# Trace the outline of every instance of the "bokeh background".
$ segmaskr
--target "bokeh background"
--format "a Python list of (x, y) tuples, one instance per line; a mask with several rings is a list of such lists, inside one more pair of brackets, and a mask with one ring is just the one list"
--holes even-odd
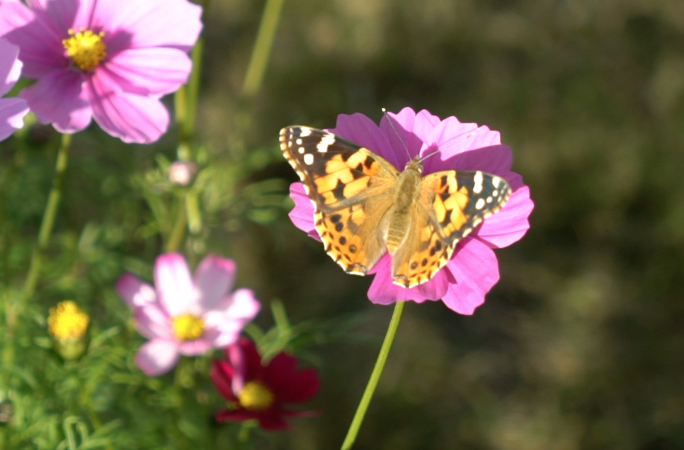
[[(286, 188), (296, 177), (277, 149), (278, 129), (291, 123), (333, 128), (337, 114), (361, 112), (379, 122), (382, 106), (393, 112), (407, 106), (486, 125), (502, 133), (502, 142), (514, 148), (514, 170), (524, 176), (536, 205), (527, 237), (511, 247), (497, 251), (502, 278), (473, 316), (459, 316), (439, 302), (407, 305), (395, 345), (355, 448), (371, 450), (591, 450), (595, 449), (660, 450), (684, 448), (684, 59), (684, 3), (679, 0), (307, 0), (286, 0), (261, 91), (246, 100), (239, 95), (265, 2), (245, 0), (214, 0), (205, 16), (205, 55), (198, 115), (198, 143), (205, 162), (202, 229), (188, 238), (184, 251), (194, 263), (208, 251), (233, 257), (239, 265), (238, 285), (252, 287), (265, 305), (277, 298), (283, 302), (292, 321), (339, 321), (350, 326), (306, 348), (308, 361), (319, 366), (324, 387), (311, 406), (324, 412), (319, 418), (295, 420), (292, 432), (257, 436), (257, 449), (338, 449), (366, 383), (392, 310), (371, 304), (365, 295), (371, 280), (345, 275), (323, 252), (320, 244), (295, 228), (287, 218)], [(152, 218), (150, 204), (157, 202), (156, 218), (174, 215), (164, 200), (173, 189), (164, 184), (163, 166), (175, 158), (176, 129), (154, 146), (127, 146), (94, 127), (75, 138), (68, 179), (40, 304), (43, 312), (56, 301), (72, 297), (89, 303), (95, 328), (129, 318), (112, 285), (124, 269), (149, 277), (154, 257), (162, 250), (159, 232), (171, 224)], [(36, 150), (55, 137), (49, 128), (34, 126), (26, 145), (14, 140), (0, 148), (0, 162), (5, 166), (4, 213), (5, 240), (4, 267), (7, 280), (25, 268), (50, 185), (55, 151)], [(266, 306), (257, 321), (266, 328), (273, 323)], [(206, 417), (204, 426), (215, 434), (220, 427)], [(143, 342), (129, 326), (125, 340)], [(104, 402), (101, 413), (117, 416)], [(157, 448), (139, 442), (131, 448)], [(225, 448), (218, 437), (211, 448)], [(209, 385), (203, 395), (216, 396)]]

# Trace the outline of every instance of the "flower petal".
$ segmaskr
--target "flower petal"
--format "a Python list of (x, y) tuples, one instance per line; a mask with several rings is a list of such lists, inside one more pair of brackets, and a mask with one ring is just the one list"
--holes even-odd
[(349, 115), (342, 114), (338, 115), (336, 128), (327, 130), (357, 144), (365, 147), (385, 158), (396, 167), (400, 167), (395, 152), (386, 136), (374, 122), (364, 115), (359, 113)]
[(55, 70), (68, 68), (69, 62), (64, 56), (64, 48), (61, 41), (66, 35), (66, 28), (61, 35), (52, 23), (43, 16), (37, 17), (35, 12), (20, 2), (10, 2), (2, 1), (0, 5), (0, 37), (4, 37), (11, 43), (20, 47), (20, 59), (24, 65), (22, 74), (29, 78), (37, 78)]
[(22, 62), (18, 60), (19, 48), (16, 46), (11, 44), (7, 41), (3, 39), (0, 39), (0, 61), (0, 96), (5, 95), (14, 85), (21, 75)]
[(409, 161), (420, 153), (421, 149), (434, 127), (441, 122), (439, 117), (432, 115), (428, 111), (423, 110), (416, 114), (413, 109), (406, 107), (396, 114), (392, 113), (387, 114), (392, 120), (392, 127), (386, 117), (383, 116), (380, 123), (380, 128), (388, 138), (397, 157), (397, 169), (402, 170)]
[(398, 301), (404, 301), (411, 300), (421, 303), (427, 300), (439, 300), (446, 294), (448, 286), (449, 279), (442, 269), (429, 281), (418, 286), (409, 289), (393, 284), (392, 279), (391, 258), (387, 253), (369, 273), (375, 273), (375, 277), (368, 291), (368, 296), (371, 302), (378, 304), (388, 305)]
[(136, 327), (142, 335), (149, 339), (153, 339), (160, 338), (170, 340), (176, 340), (169, 315), (161, 309), (160, 305), (156, 302), (142, 305), (135, 308), (134, 312)]
[(309, 400), (315, 396), (320, 387), (320, 381), (315, 369), (297, 370), (297, 359), (294, 357), (285, 353), (281, 353), (274, 357), (266, 369), (264, 375), (266, 383), (272, 390), (275, 396), (277, 402), (290, 403), (301, 403)]
[(155, 284), (159, 297), (160, 302), (168, 313), (173, 317), (186, 313), (198, 305), (198, 293), (195, 287), (187, 264), (183, 256), (177, 253), (167, 253), (158, 257), (155, 264)]
[(179, 344), (179, 352), (184, 355), (189, 356), (196, 356), (205, 353), (213, 348), (211, 342), (207, 339), (201, 338), (196, 340), (188, 341), (181, 341)]
[(84, 129), (91, 123), (92, 113), (88, 100), (87, 91), (83, 88), (84, 76), (81, 72), (69, 70), (57, 70), (41, 78), (33, 85), (22, 90), (20, 97), (26, 99), (30, 108), (36, 115), (39, 121), (43, 123), (52, 123), (55, 129), (63, 133), (74, 133)]
[(214, 360), (212, 363), (212, 367), (210, 375), (215, 386), (221, 395), (228, 401), (238, 401), (237, 397), (234, 394), (231, 385), (233, 377), (233, 368), (229, 363), (224, 361)]
[(239, 372), (244, 372), (243, 377), (243, 381), (262, 380), (263, 368), (261, 362), (261, 357), (254, 342), (246, 338), (241, 338), (237, 344), (230, 346), (227, 350), (228, 357), (235, 370), (235, 377), (238, 378), (238, 368), (244, 368)]
[(148, 342), (142, 346), (138, 351), (135, 358), (136, 363), (146, 375), (152, 377), (161, 375), (167, 372), (173, 368), (177, 362), (179, 357), (177, 342), (165, 340), (157, 339)]
[(233, 284), (235, 276), (236, 268), (234, 261), (214, 255), (209, 255), (202, 260), (197, 268), (194, 277), (194, 283), (200, 294), (199, 305), (201, 309), (200, 315), (214, 308), (223, 299), (225, 294), (230, 290)]
[(155, 303), (157, 300), (156, 292), (152, 286), (144, 282), (134, 275), (129, 273), (126, 273), (120, 277), (116, 285), (116, 289), (120, 296), (131, 309), (150, 303)]
[(200, 18), (202, 14), (202, 8), (185, 0), (146, 0), (142, 2), (138, 0), (99, 0), (95, 8), (93, 14), (92, 26), (107, 30), (109, 38), (106, 42), (109, 52), (114, 53), (125, 48), (163, 47), (171, 47), (189, 51), (195, 43), (202, 28)]
[(295, 226), (304, 231), (311, 237), (319, 241), (321, 241), (320, 237), (314, 226), (314, 216), (315, 208), (310, 199), (306, 193), (303, 183), (299, 182), (291, 183), (290, 190), (290, 195), (295, 204), (295, 206), (289, 214), (289, 216)]
[(118, 84), (116, 77), (103, 66), (98, 68), (89, 79), (87, 85), (95, 120), (109, 134), (116, 137), (127, 143), (151, 143), (156, 141), (166, 132), (169, 122), (169, 116), (168, 112), (157, 96), (145, 96), (124, 92)]
[(30, 111), (25, 100), (17, 98), (8, 98), (6, 99), (0, 99), (0, 141), (10, 136), (14, 131), (23, 127), (23, 117)]
[(455, 255), (445, 268), (449, 270), (457, 282), (451, 283), (447, 292), (442, 300), (449, 308), (461, 314), (469, 315), (473, 313), (476, 307), (484, 303), (484, 296), (499, 279), (498, 262), (494, 253), (488, 246), (476, 239), (467, 238), (458, 245)]
[(252, 291), (248, 289), (239, 289), (231, 295), (226, 297), (215, 309), (204, 315), (204, 321), (207, 328), (207, 338), (210, 339), (214, 347), (224, 347), (232, 344), (236, 342), (245, 325), (253, 319), (260, 309), (260, 303), (256, 299)]
[(530, 191), (527, 186), (523, 186), (514, 191), (505, 206), (497, 213), (487, 218), (477, 232), (477, 238), (480, 239), (494, 247), (500, 248), (505, 247), (521, 239), (530, 227), (528, 218), (534, 208), (534, 204), (530, 197)]
[(186, 53), (178, 49), (166, 48), (140, 48), (136, 49), (129, 49), (119, 52), (107, 59), (106, 64), (107, 69), (115, 76), (119, 78), (119, 84), (124, 91), (141, 95), (162, 95), (176, 91), (181, 85), (187, 82), (192, 66), (192, 62)]

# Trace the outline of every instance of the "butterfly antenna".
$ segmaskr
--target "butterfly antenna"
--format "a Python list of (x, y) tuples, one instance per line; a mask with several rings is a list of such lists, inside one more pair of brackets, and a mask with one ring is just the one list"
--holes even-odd
[(387, 119), (391, 127), (404, 147), (410, 160), (413, 159), (406, 145), (401, 136), (396, 129), (393, 123), (393, 122), (387, 113), (386, 108), (382, 107), (382, 111), (384, 115)]
[(430, 157), (438, 153), (440, 153), (440, 150), (436, 150), (436, 151), (429, 154), (420, 159), (419, 162), (421, 163)]

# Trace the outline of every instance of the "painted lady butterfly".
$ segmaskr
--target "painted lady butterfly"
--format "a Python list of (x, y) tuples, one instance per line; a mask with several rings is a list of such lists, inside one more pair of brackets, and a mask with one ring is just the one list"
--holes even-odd
[(392, 257), (392, 276), (394, 284), (408, 288), (427, 282), (449, 261), (458, 242), (466, 236), (487, 217), (503, 208), (511, 193), (510, 185), (501, 177), (480, 171), (463, 171), (451, 170), (422, 175), (423, 167), (418, 156), (410, 161), (402, 173), (385, 159), (368, 149), (355, 144), (331, 133), (303, 126), (290, 126), (280, 130), (280, 145), (285, 157), (299, 175), (310, 198), (315, 206), (314, 223), (328, 253), (348, 274), (365, 275), (387, 251)]

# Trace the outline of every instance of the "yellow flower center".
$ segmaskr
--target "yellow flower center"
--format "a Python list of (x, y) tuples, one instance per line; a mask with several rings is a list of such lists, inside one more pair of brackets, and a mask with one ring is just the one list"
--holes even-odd
[(89, 323), (89, 316), (76, 305), (75, 302), (69, 300), (58, 303), (56, 307), (51, 308), (48, 320), (48, 332), (57, 339), (64, 340), (75, 340), (81, 338), (86, 331)]
[(204, 323), (202, 319), (190, 314), (184, 314), (173, 318), (173, 329), (177, 338), (184, 341), (189, 341), (197, 339), (201, 337), (204, 331)]
[(63, 45), (74, 64), (83, 71), (88, 71), (97, 67), (107, 54), (105, 45), (102, 39), (105, 32), (95, 33), (91, 30), (85, 30), (82, 26), (79, 32), (75, 33), (73, 29), (69, 29), (68, 32), (71, 37), (62, 41)]
[(255, 411), (265, 410), (273, 404), (274, 400), (274, 395), (264, 384), (258, 381), (249, 381), (238, 394), (237, 396), (240, 403), (245, 409)]

